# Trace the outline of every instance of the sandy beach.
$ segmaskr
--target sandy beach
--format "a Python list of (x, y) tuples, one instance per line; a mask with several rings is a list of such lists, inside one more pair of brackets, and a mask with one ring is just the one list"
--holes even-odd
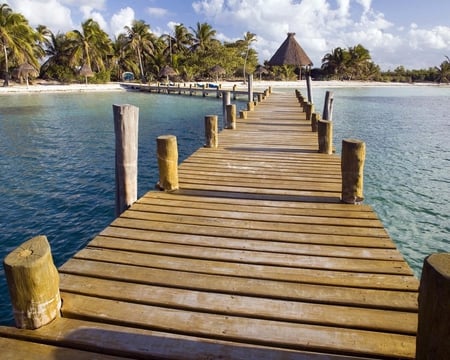
[[(0, 87), (0, 95), (10, 94), (27, 93), (49, 93), (72, 92), (95, 92), (118, 91), (125, 91), (120, 83), (96, 84), (74, 84), (66, 85), (37, 83), (29, 86), (14, 83), (7, 87)], [(400, 87), (423, 86), (431, 86), (450, 87), (449, 83), (440, 85), (433, 83), (397, 83), (353, 81), (312, 81), (313, 88), (331, 88), (354, 87)], [(273, 89), (280, 88), (285, 88), (299, 89), (306, 88), (306, 80), (292, 81), (264, 81), (254, 80), (253, 85), (255, 90), (262, 90), (267, 89), (270, 85)], [(227, 90), (232, 89), (235, 84), (239, 90), (246, 90), (248, 85), (241, 82), (224, 81), (219, 83), (222, 89)], [(182, 86), (187, 86), (199, 83), (183, 83)]]

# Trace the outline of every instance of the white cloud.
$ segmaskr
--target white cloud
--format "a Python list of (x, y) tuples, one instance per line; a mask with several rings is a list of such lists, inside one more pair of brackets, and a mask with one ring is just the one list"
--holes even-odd
[(104, 18), (102, 14), (97, 11), (95, 11), (93, 7), (86, 5), (84, 5), (80, 7), (80, 9), (83, 14), (83, 20), (92, 19), (98, 23), (101, 29), (108, 33), (109, 32), (109, 28), (108, 24)]
[(74, 27), (71, 16), (71, 11), (68, 7), (64, 6), (57, 0), (9, 0), (8, 3), (14, 11), (23, 14), (28, 20), (31, 26), (35, 27), (38, 25), (45, 25), (49, 28), (56, 31), (60, 30), (62, 32), (70, 30)]
[(129, 7), (128, 7), (120, 9), (116, 14), (114, 14), (111, 18), (110, 25), (110, 29), (111, 33), (115, 36), (118, 36), (120, 33), (124, 32), (124, 27), (127, 26), (131, 26), (133, 21), (135, 18), (135, 13), (133, 9)]
[(146, 11), (150, 16), (157, 17), (163, 17), (167, 15), (169, 13), (167, 9), (154, 7), (148, 7), (146, 10)]
[(429, 29), (421, 29), (415, 24), (411, 24), (411, 26), (408, 34), (409, 36), (409, 42), (410, 46), (414, 49), (428, 48), (432, 49), (445, 50), (450, 53), (450, 27), (444, 26), (437, 26), (433, 28)]

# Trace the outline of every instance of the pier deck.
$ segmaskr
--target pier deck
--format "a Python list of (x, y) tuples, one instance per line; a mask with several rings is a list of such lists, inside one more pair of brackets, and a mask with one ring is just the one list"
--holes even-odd
[(340, 157), (317, 153), (317, 137), (306, 120), (293, 93), (279, 93), (271, 95), (248, 114), (248, 119), (238, 121), (236, 130), (221, 131), (218, 149), (201, 148), (179, 166), (180, 190), (172, 193), (150, 191), (125, 212), (59, 269), (63, 317), (38, 330), (23, 330), (0, 327), (0, 342), (9, 359), (22, 358), (28, 348), (44, 357), (113, 359), (118, 357), (188, 359), (308, 359), (414, 358), (417, 323), (417, 298), (418, 282), (370, 206), (341, 204)]

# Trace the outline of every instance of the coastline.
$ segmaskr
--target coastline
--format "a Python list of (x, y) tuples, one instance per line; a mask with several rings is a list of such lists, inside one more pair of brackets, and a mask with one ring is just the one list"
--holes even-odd
[[(44, 93), (79, 92), (96, 92), (119, 91), (127, 91), (121, 85), (121, 83), (93, 84), (47, 84), (40, 83), (27, 86), (18, 84), (13, 84), (7, 87), (0, 87), (0, 95), (15, 94)], [(312, 81), (312, 88), (336, 88), (381, 87), (401, 87), (424, 86), (450, 87), (450, 84), (422, 83), (403, 83), (363, 81), (344, 81), (332, 80), (330, 81)], [(288, 81), (277, 81), (253, 80), (253, 86), (255, 90), (264, 90), (269, 87), (276, 88), (306, 88), (306, 80)], [(239, 90), (246, 90), (248, 85), (240, 81), (230, 82), (224, 81), (219, 83), (224, 90), (231, 90), (235, 84)], [(197, 83), (192, 82), (182, 84), (186, 86)]]

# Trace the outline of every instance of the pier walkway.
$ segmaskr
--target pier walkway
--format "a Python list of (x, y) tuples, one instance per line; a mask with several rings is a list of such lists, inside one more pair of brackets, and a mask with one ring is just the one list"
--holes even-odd
[(31, 358), (26, 354), (39, 354), (39, 358), (70, 359), (160, 358), (165, 359), (333, 359), (414, 358), (417, 323), (417, 301), (418, 281), (369, 205), (340, 204), (341, 178), (339, 156), (317, 153), (317, 134), (313, 133), (293, 93), (275, 92), (249, 112), (247, 119), (238, 119), (236, 130), (225, 129), (219, 134), (219, 148), (201, 148), (179, 166), (180, 190), (172, 193), (150, 191), (125, 212), (59, 269), (61, 296), (63, 300), (62, 317), (38, 330), (23, 330), (0, 327), (0, 345), (7, 359)]

